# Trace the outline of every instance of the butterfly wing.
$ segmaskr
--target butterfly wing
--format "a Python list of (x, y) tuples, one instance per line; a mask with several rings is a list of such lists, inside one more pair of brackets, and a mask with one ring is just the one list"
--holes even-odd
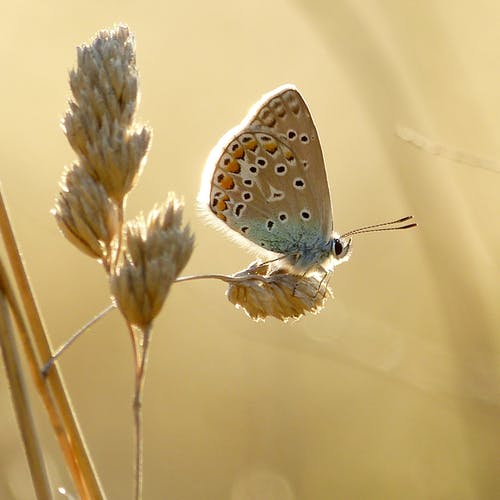
[(333, 230), (332, 211), (329, 188), (324, 160), (318, 134), (310, 112), (304, 100), (296, 88), (291, 85), (284, 85), (265, 95), (259, 103), (249, 112), (248, 119), (250, 128), (266, 130), (275, 135), (288, 144), (300, 161), (299, 167), (308, 186), (302, 193), (302, 200), (312, 209), (314, 219), (319, 220), (323, 237), (326, 241), (330, 239)]
[(330, 239), (332, 228), (332, 219), (328, 184), (321, 150), (316, 130), (306, 105), (297, 90), (290, 86), (284, 86), (266, 95), (250, 111), (243, 123), (224, 137), (207, 162), (207, 168), (211, 173), (208, 203), (211, 211), (227, 226), (248, 240), (267, 250), (282, 254), (300, 253), (305, 248), (314, 248)]

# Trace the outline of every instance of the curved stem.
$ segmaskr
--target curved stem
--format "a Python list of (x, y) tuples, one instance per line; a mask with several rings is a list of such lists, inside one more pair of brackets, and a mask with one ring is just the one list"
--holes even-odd
[(205, 274), (203, 275), (194, 275), (190, 276), (178, 277), (176, 278), (175, 282), (183, 282), (196, 280), (203, 279), (218, 279), (226, 282), (230, 280), (230, 277), (226, 275), (216, 274)]
[(246, 281), (250, 279), (254, 279), (259, 280), (265, 282), (269, 281), (268, 277), (264, 275), (255, 274), (251, 274), (239, 276), (234, 276), (218, 274), (205, 274), (203, 275), (194, 275), (190, 276), (178, 277), (174, 282), (184, 282), (197, 280), (204, 279), (217, 279), (227, 283), (233, 283), (242, 281)]
[(101, 311), (84, 325), (77, 331), (65, 342), (59, 347), (55, 353), (51, 356), (42, 369), (42, 373), (45, 377), (54, 363), (62, 353), (74, 343), (80, 336), (82, 334), (95, 323), (113, 309), (117, 306), (113, 303)]

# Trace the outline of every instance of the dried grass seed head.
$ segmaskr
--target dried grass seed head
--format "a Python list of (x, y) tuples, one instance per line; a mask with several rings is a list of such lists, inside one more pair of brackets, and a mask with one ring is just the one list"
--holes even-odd
[(121, 311), (130, 323), (142, 327), (149, 325), (161, 309), (172, 284), (188, 261), (193, 249), (194, 239), (187, 225), (182, 227), (182, 203), (177, 200), (174, 195), (169, 194), (166, 203), (153, 209), (145, 220), (143, 214), (126, 224), (125, 233), (123, 262), (111, 277), (111, 289)]
[(267, 264), (261, 264), (257, 262), (253, 264), (247, 269), (233, 276), (227, 291), (227, 298), (238, 308), (242, 308), (251, 319), (262, 320), (269, 316), (274, 317), (285, 322), (291, 319), (297, 319), (307, 312), (318, 313), (324, 306), (327, 296), (330, 292), (325, 277), (319, 278), (314, 275), (298, 275), (291, 273), (286, 269), (274, 267)]
[(126, 195), (132, 188), (141, 172), (151, 139), (151, 131), (146, 127), (134, 125), (133, 121), (138, 102), (138, 76), (135, 64), (135, 42), (127, 27), (119, 26), (112, 30), (99, 32), (91, 43), (78, 48), (78, 62), (76, 70), (70, 71), (70, 86), (74, 97), (69, 104), (69, 109), (63, 120), (63, 127), (70, 144), (78, 155), (81, 162), (96, 180), (103, 184), (110, 197), (120, 204)]
[(171, 259), (175, 266), (177, 277), (184, 268), (189, 260), (192, 254), (194, 246), (194, 236), (191, 231), (189, 224), (182, 226), (183, 209), (184, 207), (182, 201), (178, 200), (173, 193), (169, 193), (166, 202), (161, 205), (154, 208), (150, 213), (148, 217), (148, 231), (151, 235), (156, 234), (161, 238), (161, 245), (169, 249)]
[(97, 259), (104, 260), (108, 257), (114, 237), (119, 229), (118, 207), (108, 196), (101, 184), (97, 183), (89, 173), (79, 164), (74, 164), (65, 170), (60, 184), (61, 190), (55, 202), (55, 208), (51, 211), (55, 217), (59, 227), (68, 240), (85, 253)]
[(175, 270), (173, 265), (170, 261), (163, 259), (155, 259), (142, 266), (136, 266), (129, 260), (125, 260), (116, 271), (111, 274), (110, 281), (111, 291), (121, 312), (129, 323), (144, 328), (149, 325), (160, 311), (162, 307), (171, 285), (175, 278)]

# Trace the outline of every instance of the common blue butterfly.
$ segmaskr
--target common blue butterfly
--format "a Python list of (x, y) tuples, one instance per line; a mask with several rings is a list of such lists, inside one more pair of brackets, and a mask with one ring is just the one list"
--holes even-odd
[(293, 272), (305, 274), (316, 271), (328, 274), (336, 264), (349, 259), (352, 235), (366, 232), (414, 227), (413, 223), (395, 227), (380, 227), (403, 223), (412, 217), (357, 229), (341, 235), (334, 232), (330, 196), (326, 170), (318, 135), (308, 107), (297, 89), (292, 85), (283, 85), (263, 96), (251, 109), (242, 123), (225, 134), (210, 154), (205, 167), (199, 201), (215, 215), (219, 227), (236, 239), (271, 258), (281, 259)]

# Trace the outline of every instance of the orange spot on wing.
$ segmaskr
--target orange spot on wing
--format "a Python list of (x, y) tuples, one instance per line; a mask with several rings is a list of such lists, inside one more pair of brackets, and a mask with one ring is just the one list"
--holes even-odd
[(240, 146), (232, 153), (234, 158), (239, 159), (243, 158), (245, 153), (244, 154), (244, 149)]
[(233, 189), (235, 184), (231, 176), (227, 175), (221, 180), (220, 184), (222, 188), (226, 190), (230, 190)]
[(217, 201), (216, 208), (219, 211), (223, 211), (227, 209), (227, 203), (221, 199)]
[(277, 146), (276, 143), (272, 142), (270, 143), (268, 143), (264, 144), (264, 149), (269, 152), (272, 153), (273, 153), (277, 150)]
[(227, 219), (225, 215), (221, 213), (217, 213), (217, 215), (216, 213), (217, 217), (225, 222)]
[(245, 148), (253, 152), (257, 149), (258, 144), (256, 140), (254, 138), (246, 143), (245, 144)]
[(215, 209), (220, 212), (226, 210), (228, 207), (227, 203), (230, 199), (228, 195), (224, 195), (219, 199), (218, 200), (215, 206)]
[(227, 165), (227, 169), (226, 170), (231, 173), (240, 173), (241, 169), (241, 168), (237, 160), (233, 160)]

